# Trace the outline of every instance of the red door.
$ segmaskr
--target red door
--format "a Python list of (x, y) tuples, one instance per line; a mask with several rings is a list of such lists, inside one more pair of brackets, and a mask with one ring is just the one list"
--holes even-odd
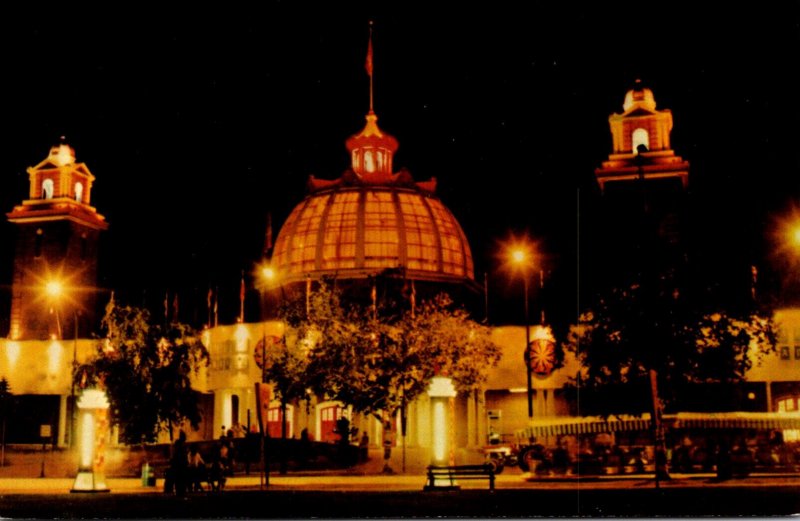
[[(272, 407), (268, 409), (267, 418), (267, 431), (270, 437), (275, 438), (281, 438), (282, 420), (283, 417), (281, 407)], [(292, 418), (291, 409), (287, 409), (288, 414), (287, 417), (287, 422), (286, 437), (289, 438), (293, 437), (292, 430)]]
[(336, 422), (342, 415), (343, 409), (337, 405), (331, 405), (321, 409), (321, 422), (320, 427), (321, 437), (320, 441), (327, 442), (336, 442), (339, 438), (335, 432)]

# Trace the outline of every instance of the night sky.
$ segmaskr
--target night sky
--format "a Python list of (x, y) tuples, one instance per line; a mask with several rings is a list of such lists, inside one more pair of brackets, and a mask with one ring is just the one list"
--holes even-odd
[[(99, 284), (135, 304), (157, 305), (168, 288), (203, 308), (209, 282), (222, 290), (220, 321), (229, 323), (237, 313), (239, 276), (261, 257), (268, 211), (272, 214), (275, 238), (290, 210), (304, 197), (307, 177), (337, 178), (350, 164), (344, 140), (362, 129), (368, 106), (368, 78), (364, 69), (369, 19), (374, 19), (375, 106), (381, 128), (400, 140), (394, 168), (407, 167), (417, 180), (438, 177), (438, 194), (460, 222), (472, 246), (478, 279), (489, 273), (493, 322), (519, 320), (518, 288), (499, 272), (493, 254), (507, 234), (528, 232), (545, 254), (564, 309), (576, 308), (578, 223), (588, 231), (600, 198), (593, 171), (612, 149), (607, 117), (622, 110), (623, 97), (637, 77), (653, 90), (659, 108), (673, 111), (672, 149), (691, 163), (692, 232), (699, 247), (698, 262), (719, 277), (745, 272), (751, 264), (764, 265), (774, 219), (800, 203), (800, 55), (799, 2), (764, 2), (697, 8), (673, 3), (603, 2), (584, 7), (572, 2), (446, 4), (416, 8), (413, 3), (371, 3), (321, 10), (312, 4), (265, 2), (248, 9), (222, 5), (181, 10), (139, 6), (116, 12), (107, 7), (43, 9), (21, 16), (4, 16), (0, 32), (4, 97), (1, 105), (0, 205), (5, 213), (28, 196), (27, 168), (41, 161), (63, 134), (96, 177), (91, 201), (111, 225), (103, 237)], [(0, 297), (8, 301), (14, 228), (8, 222), (0, 227)], [(582, 264), (593, 262), (592, 235), (581, 234)]]

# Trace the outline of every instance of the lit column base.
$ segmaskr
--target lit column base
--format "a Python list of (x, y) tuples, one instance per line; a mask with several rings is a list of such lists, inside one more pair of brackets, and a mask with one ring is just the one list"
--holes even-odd
[(110, 490), (106, 485), (104, 476), (89, 470), (90, 471), (79, 471), (73, 484), (73, 486), (70, 492), (75, 493), (87, 493), (110, 492)]

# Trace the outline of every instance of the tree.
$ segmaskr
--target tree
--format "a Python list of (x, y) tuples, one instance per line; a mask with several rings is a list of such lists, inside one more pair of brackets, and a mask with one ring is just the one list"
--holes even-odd
[(315, 293), (307, 316), (308, 330), (315, 332), (309, 350), (308, 376), (312, 387), (317, 393), (350, 405), (357, 412), (381, 417), (384, 413), (391, 416), (426, 390), (432, 377), (438, 374), (446, 374), (454, 378), (456, 387), (463, 391), (477, 387), (485, 380), (488, 369), (496, 364), (500, 357), (500, 349), (491, 342), (489, 328), (471, 320), (465, 310), (456, 308), (450, 298), (443, 294), (423, 303), (413, 311), (396, 301), (387, 299), (374, 310), (355, 300), (345, 302), (341, 295), (324, 284)]
[[(759, 358), (774, 350), (775, 342), (774, 326), (767, 310), (759, 309), (754, 303), (726, 310), (710, 310), (689, 301), (668, 277), (663, 277), (653, 286), (658, 289), (656, 295), (646, 293), (641, 286), (632, 285), (623, 289), (614, 289), (597, 303), (596, 307), (582, 315), (578, 326), (571, 335), (568, 345), (581, 363), (581, 370), (570, 387), (574, 397), (580, 392), (580, 413), (606, 416), (620, 413), (639, 414), (652, 410), (649, 376), (650, 369), (657, 372), (661, 400), (672, 410), (701, 407), (691, 396), (697, 393), (698, 385), (724, 387), (730, 396), (735, 396), (735, 389), (744, 379), (746, 373)], [(732, 399), (727, 403), (714, 403), (715, 407), (730, 408), (737, 406)]]
[(112, 420), (121, 426), (121, 439), (128, 444), (156, 441), (159, 431), (166, 430), (172, 435), (172, 427), (187, 421), (196, 430), (201, 419), (197, 394), (191, 387), (190, 377), (209, 363), (209, 353), (189, 326), (175, 322), (165, 326), (151, 324), (148, 311), (135, 307), (110, 304), (102, 321), (103, 339), (99, 340), (96, 354), (75, 372), (76, 384), (98, 384), (106, 389), (111, 405)]

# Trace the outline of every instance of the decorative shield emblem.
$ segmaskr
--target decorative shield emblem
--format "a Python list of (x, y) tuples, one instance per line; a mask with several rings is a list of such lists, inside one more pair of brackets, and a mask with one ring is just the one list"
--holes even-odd
[(546, 339), (536, 339), (530, 342), (530, 351), (529, 360), (531, 371), (538, 375), (547, 376), (552, 372), (555, 364), (555, 344), (552, 340)]

